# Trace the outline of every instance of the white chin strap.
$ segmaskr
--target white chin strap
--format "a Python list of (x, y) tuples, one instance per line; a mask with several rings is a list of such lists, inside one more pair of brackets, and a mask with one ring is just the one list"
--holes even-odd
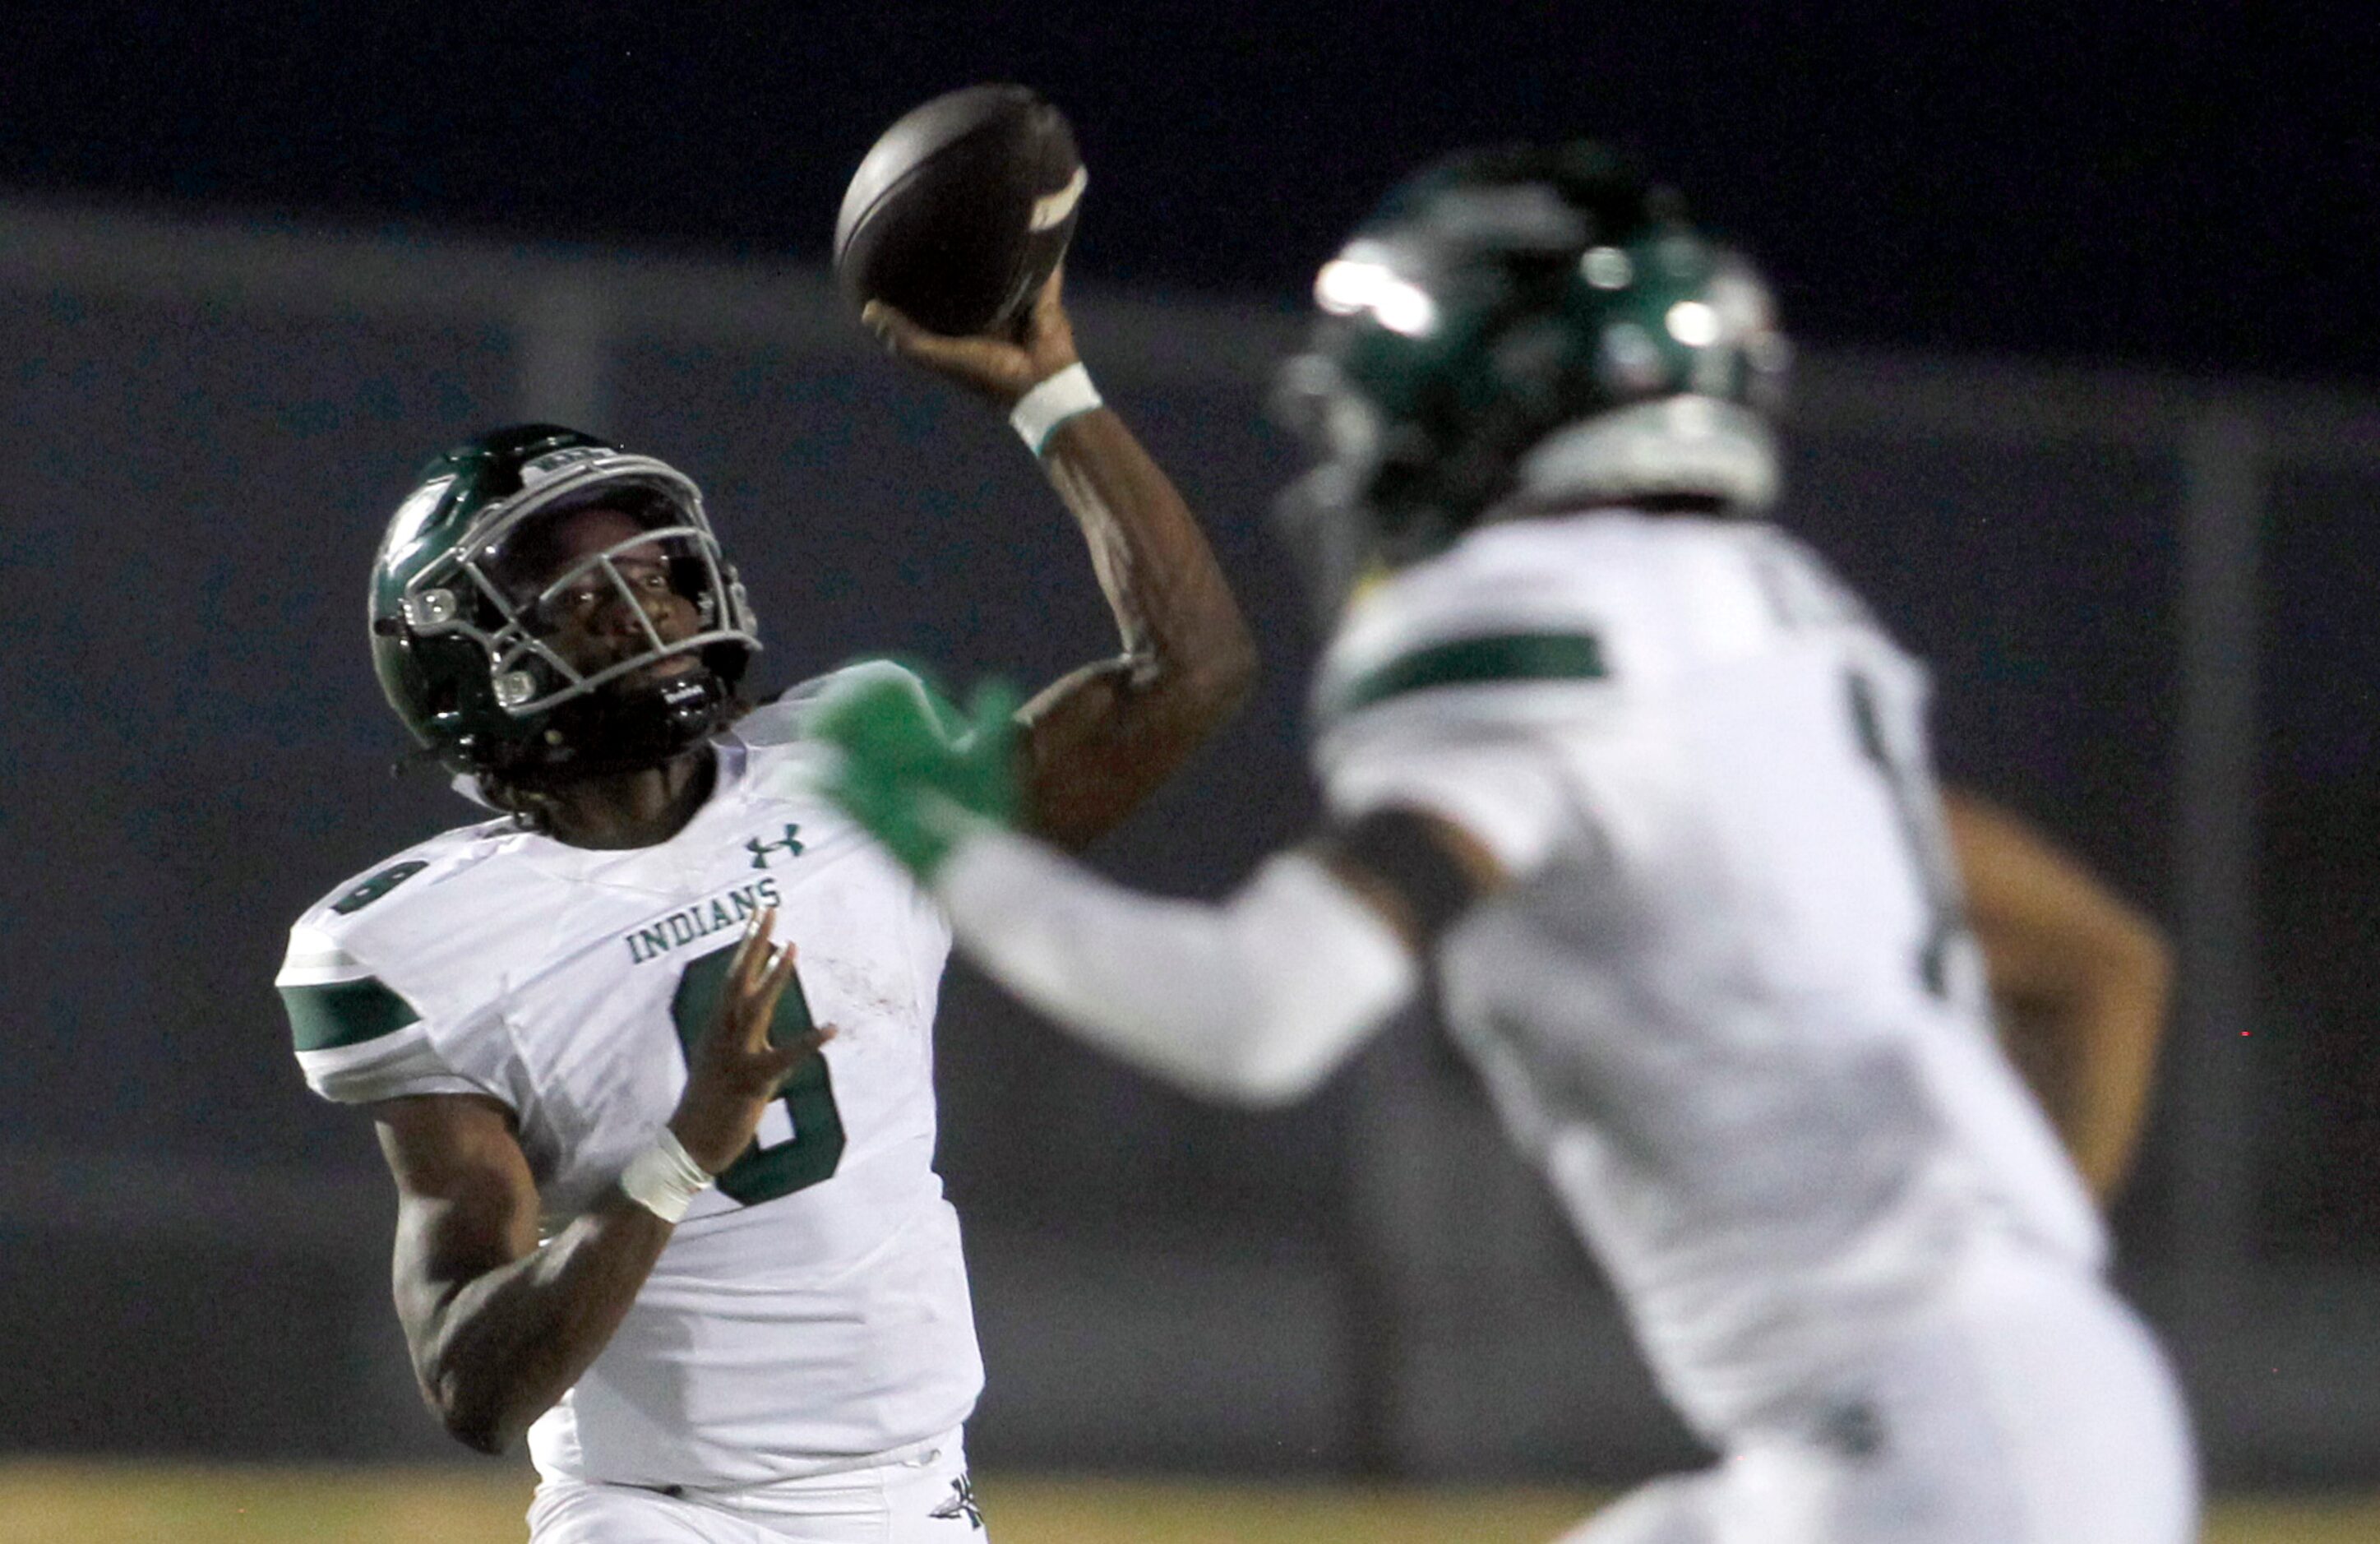
[(1640, 403), (1572, 422), (1540, 440), (1520, 462), (1514, 500), (1536, 508), (1556, 508), (1587, 498), (1710, 495), (1742, 508), (1758, 509), (1775, 502), (1779, 483), (1776, 439), (1764, 417), (1746, 406), (1709, 396), (1683, 395)]

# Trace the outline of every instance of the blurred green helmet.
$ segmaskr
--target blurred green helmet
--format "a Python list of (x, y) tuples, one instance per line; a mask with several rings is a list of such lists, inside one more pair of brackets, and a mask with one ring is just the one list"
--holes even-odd
[[(369, 613), (375, 670), (387, 699), (418, 740), (454, 772), (532, 788), (662, 763), (708, 737), (735, 711), (736, 687), (759, 640), (743, 585), (721, 553), (695, 483), (669, 465), (576, 431), (544, 423), (505, 427), (446, 452), (427, 465), (390, 522), (373, 565)], [(554, 619), (565, 596), (609, 603), (614, 593), (642, 626), (598, 666), (553, 647)], [(698, 620), (687, 637), (663, 638), (628, 587), (629, 553), (637, 574), (682, 596)], [(592, 508), (613, 512), (616, 539), (582, 553), (555, 547), (560, 517)], [(694, 663), (653, 668), (683, 655)]]
[(1276, 385), (1276, 413), (1317, 452), (1317, 466), (1282, 495), (1281, 520), (1332, 607), (1364, 567), (1398, 567), (1441, 550), (1481, 519), (1620, 500), (1688, 499), (1754, 510), (1776, 496), (1779, 461), (1769, 423), (1789, 357), (1767, 286), (1746, 260), (1689, 225), (1680, 199), (1598, 144), (1469, 151), (1431, 165), (1395, 189), (1316, 277), (1317, 317), (1306, 350), (1285, 362)]

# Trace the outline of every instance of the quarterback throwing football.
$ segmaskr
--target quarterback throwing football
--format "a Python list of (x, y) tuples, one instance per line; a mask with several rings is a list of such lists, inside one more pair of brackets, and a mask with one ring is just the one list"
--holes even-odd
[[(552, 425), (495, 432), (434, 460), (390, 523), (373, 574), (372, 643), (379, 677), (399, 716), (497, 818), (440, 834), (341, 886), (296, 925), (280, 982), (309, 1085), (370, 1112), (399, 1193), (395, 1297), (423, 1392), (451, 1432), (473, 1447), (498, 1452), (524, 1433), (542, 1479), (529, 1519), (537, 1544), (981, 1538), (960, 1436), (982, 1380), (955, 1221), (936, 1172), (930, 1028), (950, 933), (939, 909), (869, 835), (816, 792), (818, 680), (751, 707), (739, 687), (758, 638), (745, 593), (688, 478), (657, 459)], [(1058, 843), (1085, 842), (1131, 809), (1238, 702), (1251, 676), (1251, 645), (1204, 539), (1169, 481), (1082, 374), (1053, 276), (1016, 339), (933, 337), (895, 313), (870, 317), (892, 347), (1009, 408), (1090, 542), (1124, 648), (1058, 682), (1014, 715), (1024, 822)], [(905, 671), (876, 663), (833, 676), (920, 695)]]
[[(1501, 1112), (1614, 1281), (1666, 1395), (1724, 1457), (1714, 1470), (1652, 1485), (1578, 1530), (1597, 1544), (2182, 1544), (2193, 1533), (2193, 1464), (2172, 1380), (2156, 1345), (2100, 1277), (2105, 1244), (2090, 1196), (1997, 1045), (1923, 731), (1924, 675), (1814, 553), (1760, 516), (1778, 481), (1767, 407), (1783, 360), (1766, 288), (1743, 259), (1687, 225), (1674, 199), (1592, 146), (1469, 153), (1404, 184), (1318, 276), (1314, 343), (1282, 381), (1321, 457), (1284, 501), (1333, 622), (1311, 711), (1330, 823), (1216, 906), (1162, 901), (1114, 887), (1002, 822), (997, 723), (951, 740), (897, 684), (853, 683), (824, 708), (823, 733), (843, 748), (836, 796), (929, 882), (974, 958), (1085, 1039), (1195, 1091), (1248, 1102), (1284, 1101), (1312, 1088), (1427, 981)], [(2132, 1110), (2118, 1100), (2105, 1127), (2129, 1139)]]

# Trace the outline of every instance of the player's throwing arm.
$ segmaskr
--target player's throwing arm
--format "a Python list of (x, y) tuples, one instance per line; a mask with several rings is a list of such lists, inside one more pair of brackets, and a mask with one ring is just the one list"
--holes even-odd
[(1004, 410), (1080, 527), (1121, 638), (1120, 654), (1071, 672), (1027, 701), (1019, 717), (1020, 823), (1070, 848), (1095, 839), (1144, 801), (1245, 699), (1257, 668), (1254, 644), (1197, 523), (1172, 483), (1118, 415), (1106, 407), (1079, 356), (1062, 297), (1063, 255), (1082, 205), (1086, 176), (1062, 115), (1025, 88), (984, 85), (949, 93), (919, 107), (885, 130), (852, 178), (836, 232), (836, 274), (865, 322), (894, 355), (942, 376)]

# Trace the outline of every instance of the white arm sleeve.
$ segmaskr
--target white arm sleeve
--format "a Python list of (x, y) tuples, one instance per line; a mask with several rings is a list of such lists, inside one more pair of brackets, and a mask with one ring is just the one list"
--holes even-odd
[(1549, 737), (1541, 734), (1474, 729), (1458, 724), (1453, 732), (1419, 716), (1389, 731), (1361, 721), (1335, 732), (1320, 757), (1326, 803), (1334, 820), (1347, 825), (1380, 809), (1405, 808), (1424, 811), (1462, 830), (1489, 852), (1509, 879), (1517, 881), (1534, 875), (1564, 844), (1584, 841), (1591, 828)]
[(1281, 1104), (1311, 1091), (1416, 988), (1419, 970), (1405, 943), (1387, 920), (1310, 857), (1291, 852), (1269, 858), (1229, 900), (1217, 904), (1156, 898), (1109, 882), (1045, 845), (1008, 832), (989, 832), (964, 842), (935, 880), (962, 947), (994, 978), (1083, 1039), (1143, 1070), (1204, 1097), (1254, 1105)]

